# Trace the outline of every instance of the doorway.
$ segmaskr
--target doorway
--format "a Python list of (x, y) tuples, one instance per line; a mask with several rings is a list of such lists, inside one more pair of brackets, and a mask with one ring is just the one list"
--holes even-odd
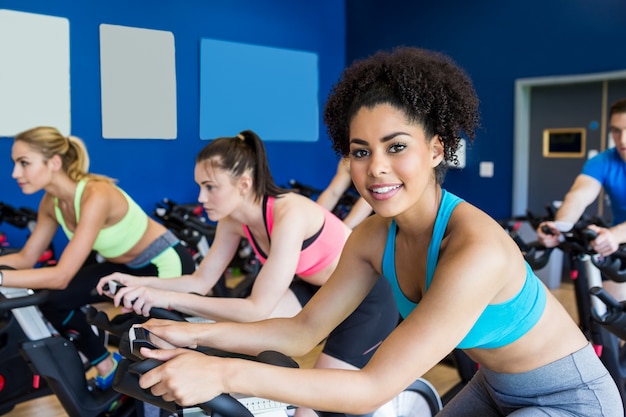
[[(512, 215), (524, 215), (528, 209), (539, 215), (545, 214), (545, 206), (556, 200), (561, 200), (582, 168), (587, 158), (608, 147), (607, 133), (608, 109), (613, 101), (626, 97), (626, 70), (617, 72), (572, 76), (523, 79), (516, 80), (515, 91), (515, 117), (513, 171)], [(544, 150), (544, 132), (559, 129), (574, 130), (583, 129), (585, 134), (584, 148), (581, 155), (574, 152), (570, 155), (546, 156)], [(610, 208), (600, 199), (588, 209), (588, 214), (599, 215), (604, 218), (610, 217)]]

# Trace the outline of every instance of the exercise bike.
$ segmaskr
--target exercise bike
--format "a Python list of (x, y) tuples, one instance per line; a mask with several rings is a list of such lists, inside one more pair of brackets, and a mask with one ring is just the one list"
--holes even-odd
[(72, 417), (87, 417), (106, 416), (125, 417), (133, 415), (134, 406), (120, 394), (112, 389), (101, 391), (95, 387), (93, 380), (88, 380), (85, 375), (85, 368), (82, 360), (71, 341), (53, 332), (43, 318), (36, 306), (44, 302), (47, 296), (47, 291), (35, 292), (31, 290), (5, 287), (0, 287), (0, 312), (2, 319), (0, 333), (2, 340), (2, 362), (0, 366), (3, 374), (4, 387), (0, 392), (0, 414), (8, 413), (19, 403), (50, 394), (55, 394), (67, 414)]
[[(206, 403), (184, 408), (173, 402), (168, 402), (159, 397), (152, 395), (150, 391), (139, 387), (138, 380), (141, 375), (163, 363), (153, 359), (143, 359), (139, 352), (139, 347), (158, 347), (159, 343), (152, 340), (148, 332), (143, 332), (139, 340), (132, 329), (130, 338), (127, 333), (121, 337), (120, 352), (125, 358), (119, 365), (114, 378), (113, 388), (129, 396), (147, 402), (177, 415), (227, 417), (251, 417), (273, 411), (277, 415), (291, 415), (292, 405), (262, 398), (233, 394), (222, 394)], [(436, 391), (428, 381), (420, 378), (393, 400), (369, 416), (376, 417), (404, 416), (402, 417), (434, 416), (443, 406)], [(255, 361), (272, 365), (297, 368), (298, 364), (293, 359), (275, 351), (265, 351), (256, 356), (242, 355), (209, 348), (197, 348), (204, 354), (221, 357), (231, 357)], [(346, 417), (345, 414), (318, 411), (319, 417)]]
[[(594, 224), (603, 227), (607, 227), (601, 219), (590, 219), (584, 218), (574, 224), (556, 223), (564, 239), (556, 246), (565, 254), (569, 265), (570, 277), (574, 286), (580, 328), (592, 344), (597, 354), (615, 381), (623, 401), (626, 405), (626, 349), (621, 346), (620, 337), (625, 336), (624, 329), (626, 322), (619, 310), (624, 307), (609, 295), (603, 288), (602, 275), (609, 279), (619, 282), (626, 282), (626, 250), (623, 246), (615, 253), (607, 257), (602, 257), (593, 250), (590, 244), (598, 235), (587, 226)], [(537, 242), (531, 242), (528, 247), (532, 250), (524, 252), (526, 260), (534, 270), (542, 269), (547, 263), (552, 252), (551, 248), (544, 248)], [(535, 219), (532, 223), (538, 227), (540, 222)], [(544, 233), (549, 233), (551, 229), (543, 228)]]
[(18, 291), (5, 287), (0, 287), (0, 415), (10, 412), (17, 404), (44, 396), (53, 394), (45, 380), (34, 374), (28, 364), (22, 357), (19, 350), (19, 342), (28, 339), (35, 339), (51, 335), (49, 330), (39, 318), (38, 311), (35, 306), (46, 300), (47, 292), (41, 292), (37, 294)]
[[(127, 359), (119, 363), (114, 379), (113, 388), (124, 394), (177, 415), (194, 416), (203, 416), (210, 415), (226, 417), (249, 417), (269, 411), (280, 411), (286, 413), (293, 407), (286, 404), (279, 404), (273, 401), (252, 397), (237, 396), (237, 400), (246, 406), (243, 408), (226, 395), (221, 396), (212, 403), (183, 409), (175, 403), (165, 402), (159, 397), (155, 397), (147, 390), (142, 390), (138, 385), (139, 375), (160, 364), (153, 360), (143, 361), (137, 352), (132, 350), (132, 343), (129, 337), (129, 327), (133, 324), (140, 324), (148, 319), (142, 316), (132, 317), (134, 313), (114, 317), (111, 321), (105, 313), (92, 307), (87, 312), (87, 321), (102, 330), (118, 336), (120, 340), (119, 352)], [(435, 388), (425, 379), (419, 378), (391, 401), (371, 415), (370, 417), (429, 417), (434, 415), (444, 406)], [(220, 351), (216, 349), (201, 347), (197, 349), (206, 354), (215, 356), (244, 358), (282, 366), (297, 367), (297, 362), (277, 352), (264, 353), (255, 358), (249, 356)], [(157, 308), (151, 308), (150, 318), (159, 318), (177, 321), (195, 321), (185, 315), (176, 311)], [(325, 412), (317, 412), (322, 417), (349, 417), (344, 414)]]
[[(46, 290), (35, 291), (21, 288), (0, 287), (0, 415), (8, 413), (18, 404), (37, 398), (55, 394), (67, 414), (72, 417), (126, 417), (132, 414), (130, 405), (134, 400), (124, 398), (117, 392), (112, 389), (101, 391), (97, 389), (93, 380), (88, 380), (85, 375), (87, 369), (82, 359), (69, 338), (58, 334), (43, 317), (38, 307), (46, 301), (48, 294)], [(0, 203), (0, 220), (18, 228), (28, 228), (32, 233), (37, 219), (37, 212), (24, 208), (16, 209), (4, 203)], [(37, 267), (44, 267), (56, 263), (52, 246), (39, 260)], [(18, 250), (8, 244), (0, 249), (2, 254), (11, 253)], [(70, 337), (81, 337), (74, 333)], [(5, 266), (1, 269), (11, 269)]]

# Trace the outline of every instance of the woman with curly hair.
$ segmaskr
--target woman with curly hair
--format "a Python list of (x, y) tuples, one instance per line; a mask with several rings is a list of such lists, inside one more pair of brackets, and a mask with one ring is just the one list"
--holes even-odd
[(470, 383), (445, 406), (440, 416), (566, 416), (624, 416), (620, 397), (615, 384), (578, 326), (525, 262), (517, 246), (496, 221), (464, 200), (441, 188), (446, 162), (454, 163), (461, 134), (472, 140), (479, 125), (478, 101), (470, 79), (448, 56), (421, 49), (406, 47), (378, 53), (347, 68), (329, 96), (324, 115), (335, 150), (350, 157), (351, 176), (358, 191), (377, 213), (364, 221), (349, 237), (338, 265), (330, 279), (295, 318), (244, 324), (225, 323), (197, 325), (149, 321), (144, 327), (178, 346), (204, 345), (253, 355), (270, 348), (292, 356), (304, 354), (357, 307), (381, 273), (391, 282), (403, 321), (382, 344), (362, 370), (286, 369), (235, 359), (209, 357), (186, 349), (145, 351), (146, 356), (167, 361), (139, 379), (141, 387), (150, 387), (153, 394), (188, 405), (204, 402), (220, 393), (239, 392), (323, 410), (360, 414), (374, 411), (439, 362), (454, 348), (461, 348), (481, 367)]
[[(47, 302), (40, 306), (44, 315), (60, 333), (66, 335), (75, 331), (79, 336), (73, 342), (97, 370), (96, 384), (103, 390), (111, 386), (118, 356), (112, 357), (88, 323), (81, 308), (86, 304), (105, 301), (105, 297), (90, 295), (100, 277), (119, 271), (140, 275), (157, 275), (163, 279), (194, 271), (194, 262), (190, 254), (172, 233), (147, 215), (130, 196), (117, 186), (111, 178), (88, 172), (89, 158), (84, 142), (77, 137), (62, 135), (55, 127), (39, 126), (17, 134), (12, 149), (12, 158), (14, 162), (13, 177), (25, 194), (44, 193), (39, 205), (36, 227), (20, 251), (0, 257), (0, 264), (14, 269), (0, 271), (0, 286), (51, 290)], [(69, 240), (56, 265), (44, 268), (33, 268), (38, 259), (51, 242), (60, 225)], [(93, 249), (104, 258), (103, 262), (86, 263)]]

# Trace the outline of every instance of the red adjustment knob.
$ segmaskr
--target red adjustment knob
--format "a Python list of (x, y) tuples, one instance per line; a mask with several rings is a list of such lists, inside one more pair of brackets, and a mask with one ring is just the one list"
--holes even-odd
[(44, 262), (49, 260), (53, 257), (53, 253), (52, 250), (46, 250), (41, 256), (39, 259), (39, 262)]

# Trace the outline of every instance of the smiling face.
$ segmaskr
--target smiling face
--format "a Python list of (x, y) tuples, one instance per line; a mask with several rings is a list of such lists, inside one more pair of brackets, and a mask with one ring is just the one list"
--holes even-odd
[(219, 168), (209, 160), (206, 160), (195, 164), (194, 174), (195, 182), (200, 186), (200, 190), (198, 200), (202, 205), (207, 214), (208, 218), (212, 221), (217, 221), (229, 215), (238, 207), (241, 200), (239, 181), (233, 178), (230, 172)]
[(12, 147), (12, 159), (14, 162), (14, 168), (11, 176), (18, 181), (17, 182), (24, 194), (32, 194), (38, 192), (51, 182), (53, 171), (53, 164), (45, 160), (44, 156), (30, 145), (22, 141), (15, 141)]
[(434, 169), (443, 159), (443, 147), (438, 137), (426, 138), (424, 130), (420, 125), (409, 123), (403, 112), (387, 104), (371, 108), (363, 107), (357, 112), (350, 124), (350, 168), (353, 181), (357, 189), (379, 215), (386, 217), (396, 216), (416, 204), (424, 194), (428, 187), (436, 187), (436, 182)]
[(609, 131), (612, 139), (618, 152), (624, 161), (626, 161), (626, 113), (616, 113), (611, 116), (610, 121)]

